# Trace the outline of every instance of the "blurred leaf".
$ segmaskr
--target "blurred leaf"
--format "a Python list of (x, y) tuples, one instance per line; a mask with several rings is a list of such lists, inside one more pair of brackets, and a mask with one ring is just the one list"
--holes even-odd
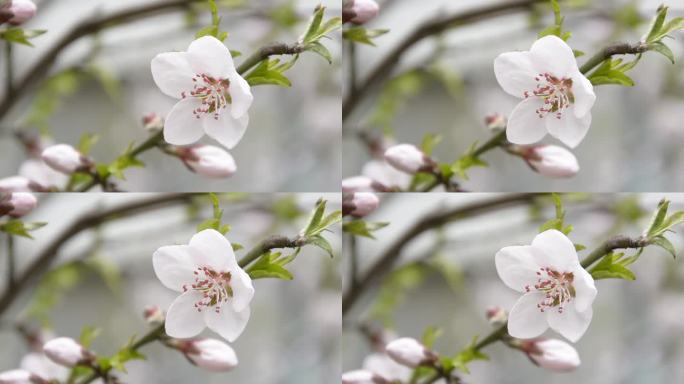
[(416, 263), (410, 263), (391, 271), (382, 283), (380, 290), (371, 308), (371, 317), (382, 320), (385, 324), (389, 328), (393, 323), (393, 311), (403, 302), (408, 291), (420, 285), (426, 275), (426, 270), (424, 266)]
[(343, 31), (343, 38), (354, 42), (359, 43), (375, 46), (373, 39), (377, 37), (381, 36), (389, 32), (389, 29), (368, 29), (361, 27), (351, 27)]
[(26, 238), (33, 239), (29, 232), (39, 229), (48, 224), (44, 222), (25, 223), (22, 221), (17, 219), (13, 219), (0, 224), (0, 231), (7, 233), (7, 234), (21, 236)]
[(423, 137), (421, 148), (422, 152), (427, 156), (431, 156), (435, 147), (442, 141), (442, 135), (438, 134), (430, 133), (426, 133)]
[(29, 46), (34, 46), (29, 40), (33, 38), (41, 35), (47, 32), (46, 30), (25, 30), (21, 28), (17, 27), (11, 27), (0, 32), (0, 38), (12, 43), (17, 43)]
[(368, 222), (361, 220), (354, 220), (343, 223), (343, 232), (358, 236), (369, 237), (367, 238), (375, 239), (372, 233), (389, 225), (391, 223), (385, 222)]
[(470, 373), (468, 366), (469, 363), (476, 360), (489, 360), (489, 357), (475, 348), (477, 341), (477, 336), (472, 339), (470, 344), (460, 352), (452, 359), (452, 363), (453, 367), (461, 371), (466, 373)]

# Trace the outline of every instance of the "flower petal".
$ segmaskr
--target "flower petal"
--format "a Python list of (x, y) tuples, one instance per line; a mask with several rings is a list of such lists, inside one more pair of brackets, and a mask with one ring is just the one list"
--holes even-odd
[(230, 150), (238, 144), (245, 132), (249, 122), (249, 115), (245, 114), (236, 120), (228, 113), (223, 112), (219, 116), (217, 120), (212, 117), (208, 117), (203, 120), (204, 129), (206, 134), (213, 138)]
[(187, 52), (190, 65), (195, 73), (200, 74), (206, 74), (217, 79), (227, 79), (231, 73), (235, 71), (235, 68), (230, 51), (221, 41), (212, 36), (204, 36), (193, 41), (190, 45)]
[(502, 281), (509, 287), (519, 292), (525, 292), (525, 285), (534, 285), (538, 279), (536, 273), (540, 267), (535, 263), (534, 248), (530, 246), (509, 246), (502, 249), (495, 254), (495, 261), (497, 272)]
[(251, 89), (247, 81), (241, 76), (235, 72), (230, 78), (229, 92), (231, 96), (231, 116), (236, 119), (247, 113), (253, 101), (253, 96), (251, 92)]
[(587, 113), (580, 118), (577, 118), (574, 110), (574, 106), (572, 106), (564, 112), (561, 119), (558, 119), (552, 116), (548, 116), (545, 120), (547, 129), (550, 134), (558, 139), (568, 146), (572, 148), (576, 147), (583, 139), (587, 133), (590, 126), (592, 118), (591, 113)]
[(510, 312), (508, 323), (508, 331), (510, 335), (517, 338), (526, 339), (537, 337), (543, 333), (548, 327), (546, 316), (537, 306), (544, 298), (544, 293), (535, 291), (523, 295), (513, 307)]
[(590, 308), (597, 294), (597, 290), (592, 276), (583, 268), (579, 266), (574, 273), (574, 280), (573, 284), (576, 293), (575, 300), (575, 307), (578, 312), (583, 312)]
[(522, 145), (532, 144), (540, 140), (546, 135), (547, 131), (543, 119), (537, 115), (536, 110), (542, 106), (542, 101), (538, 98), (529, 98), (520, 102), (512, 111), (509, 118), (506, 131), (507, 138), (511, 143)]
[(190, 251), (195, 265), (202, 266), (209, 266), (213, 268), (217, 271), (227, 271), (233, 269), (237, 264), (231, 244), (221, 233), (213, 229), (206, 229), (192, 236), (189, 244)]
[(577, 63), (572, 50), (567, 43), (558, 37), (553, 35), (548, 35), (537, 40), (532, 46), (530, 52), (532, 56), (532, 60), (535, 64), (536, 68), (539, 73), (548, 73), (560, 78), (567, 78), (573, 73), (578, 71)]
[(248, 274), (241, 268), (237, 267), (232, 270), (231, 289), (232, 287), (233, 293), (232, 306), (235, 311), (240, 312), (248, 307), (254, 295), (255, 290), (253, 286), (252, 281)]
[(574, 342), (578, 341), (587, 329), (591, 321), (593, 314), (592, 308), (590, 307), (584, 312), (577, 311), (574, 306), (569, 306), (564, 309), (563, 313), (560, 313), (556, 310), (550, 309), (547, 313), (548, 324), (553, 330), (559, 333), (570, 341)]
[(194, 84), (192, 83), (193, 71), (188, 61), (187, 53), (183, 52), (170, 52), (157, 55), (151, 62), (151, 70), (153, 78), (155, 82), (162, 92), (169, 96), (180, 99), (182, 92), (187, 92), (193, 89)]
[(204, 318), (206, 323), (209, 328), (223, 337), (230, 342), (232, 342), (238, 338), (244, 330), (250, 317), (250, 308), (248, 307), (239, 312), (234, 311), (230, 306), (223, 306), (218, 314), (212, 310), (204, 311)]
[(499, 55), (494, 61), (494, 68), (495, 76), (498, 82), (505, 91), (513, 96), (523, 98), (526, 91), (531, 91), (535, 89), (537, 84), (534, 78), (538, 73), (531, 60), (531, 56), (529, 52), (508, 52)]
[(575, 101), (574, 104), (574, 113), (575, 117), (582, 117), (588, 113), (589, 113), (595, 102), (596, 98), (591, 82), (582, 74), (578, 70), (572, 77), (573, 84), (572, 89)]
[(579, 259), (573, 243), (569, 238), (559, 231), (551, 229), (538, 234), (534, 239), (531, 246), (538, 249), (542, 252), (535, 253), (536, 263), (543, 267), (551, 267), (559, 272), (573, 272), (579, 265)]
[(166, 119), (164, 127), (164, 139), (169, 143), (175, 145), (186, 145), (191, 144), (199, 140), (204, 134), (201, 121), (197, 119), (193, 113), (195, 109), (201, 106), (201, 100), (194, 98), (187, 98), (179, 101), (171, 110)]
[[(182, 294), (172, 303), (167, 312), (165, 324), (165, 330), (168, 335), (175, 338), (188, 338), (196, 336), (205, 328), (204, 317), (203, 313), (198, 311), (193, 305), (202, 299), (202, 294), (197, 291), (191, 290)], [(210, 309), (204, 312), (212, 312)]]
[(184, 284), (191, 284), (195, 278), (193, 273), (195, 266), (192, 261), (190, 251), (188, 245), (179, 245), (177, 246), (167, 246), (159, 248), (153, 255), (153, 268), (159, 280), (168, 288), (176, 291), (181, 292)]

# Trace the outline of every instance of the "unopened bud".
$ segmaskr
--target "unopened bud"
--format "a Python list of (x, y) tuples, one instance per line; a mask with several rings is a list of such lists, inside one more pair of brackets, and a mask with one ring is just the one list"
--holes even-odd
[(49, 359), (56, 363), (67, 367), (71, 367), (88, 362), (91, 358), (90, 354), (79, 344), (73, 339), (66, 337), (61, 337), (50, 340), (43, 345), (43, 351)]
[(16, 218), (24, 216), (32, 211), (37, 205), (37, 199), (33, 194), (25, 192), (16, 192), (12, 193), (9, 199), (9, 205), (11, 205), (12, 209), (8, 214), (11, 216)]
[(34, 375), (28, 371), (21, 369), (14, 369), (16, 370), (11, 370), (0, 373), (0, 384), (29, 384), (44, 383), (45, 381), (38, 377)]
[(158, 131), (163, 129), (164, 122), (162, 118), (158, 114), (154, 113), (149, 113), (144, 115), (142, 120), (143, 126), (146, 130), (154, 131)]
[(419, 149), (415, 146), (411, 144), (401, 144), (388, 148), (385, 152), (384, 156), (386, 161), (394, 168), (409, 174), (414, 174), (420, 171), (428, 170), (434, 166), (434, 162), (429, 158)]
[(367, 370), (356, 370), (352, 371), (346, 372), (342, 374), (342, 384), (369, 384), (384, 383), (385, 381), (378, 377), (373, 373)]
[(574, 176), (579, 170), (579, 166), (576, 158), (573, 153), (566, 149), (558, 146), (550, 145), (543, 145), (529, 148), (523, 154), (524, 158), (527, 162), (534, 170), (547, 177), (556, 178), (565, 178)]
[(13, 176), (1, 179), (0, 180), (0, 192), (10, 193), (11, 192), (27, 192), (31, 191), (31, 181), (27, 178), (20, 176)]
[(163, 311), (160, 307), (156, 306), (149, 306), (145, 308), (143, 313), (144, 317), (148, 324), (155, 325), (162, 324), (165, 320), (165, 315)]
[(508, 315), (506, 311), (502, 307), (494, 306), (496, 307), (491, 307), (486, 310), (486, 317), (491, 325), (502, 325), (506, 323)]
[(364, 176), (353, 176), (342, 180), (342, 193), (367, 192), (372, 192), (373, 188), (372, 186), (374, 182), (371, 178)]
[(524, 341), (522, 347), (523, 351), (538, 365), (545, 369), (556, 372), (567, 372), (572, 371), (580, 365), (580, 359), (578, 354), (574, 347), (563, 341), (556, 339), (542, 339), (540, 340)]
[(56, 171), (66, 174), (71, 174), (77, 171), (87, 169), (92, 163), (73, 147), (66, 144), (58, 144), (46, 148), (42, 153), (41, 157), (45, 163)]
[(221, 372), (230, 371), (238, 365), (238, 359), (233, 349), (227, 344), (221, 341), (214, 339), (197, 339), (199, 340), (182, 341), (179, 348), (187, 357), (191, 361), (199, 367), (212, 372)]
[(21, 25), (35, 16), (37, 9), (36, 5), (30, 0), (12, 0), (9, 7), (9, 11), (12, 15), (12, 18), (8, 22), (14, 25)]
[(415, 368), (421, 365), (430, 363), (436, 361), (436, 355), (416, 340), (412, 338), (399, 338), (386, 345), (386, 352), (388, 356), (398, 363), (411, 368)]
[(492, 130), (501, 130), (506, 128), (506, 123), (507, 125), (506, 119), (503, 115), (496, 113), (498, 114), (495, 114), (489, 115), (485, 117), (485, 123), (487, 127), (488, 128)]
[(345, 5), (343, 9), (343, 16), (344, 22), (348, 21), (358, 25), (364, 24), (377, 16), (379, 12), (379, 6), (377, 2), (373, 0), (350, 0)]
[(216, 146), (205, 145), (195, 146), (195, 147), (179, 149), (179, 153), (184, 163), (191, 169), (201, 175), (213, 178), (223, 178), (231, 176), (236, 172), (237, 168), (235, 161), (231, 155), (226, 151)]
[(351, 215), (355, 217), (363, 217), (369, 214), (379, 207), (379, 199), (375, 194), (368, 192), (358, 192), (356, 193), (343, 195), (343, 215)]

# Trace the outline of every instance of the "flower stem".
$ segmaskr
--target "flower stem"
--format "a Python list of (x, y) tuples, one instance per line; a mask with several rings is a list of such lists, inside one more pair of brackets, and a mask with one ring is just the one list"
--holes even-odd
[(241, 268), (244, 268), (256, 260), (262, 255), (272, 249), (283, 248), (297, 248), (307, 244), (307, 239), (303, 237), (297, 237), (293, 239), (283, 236), (272, 236), (262, 241), (248, 252), (245, 256), (240, 259), (238, 263)]
[(605, 60), (608, 59), (614, 55), (627, 54), (638, 54), (649, 50), (648, 45), (642, 42), (632, 44), (628, 43), (619, 43), (604, 48), (589, 59), (585, 64), (580, 67), (580, 72), (586, 74)]
[(505, 128), (491, 138), (486, 142), (474, 150), (472, 154), (474, 157), (478, 157), (487, 152), (502, 145), (506, 140), (506, 133)]
[(298, 54), (304, 51), (304, 46), (298, 43), (289, 44), (281, 43), (274, 43), (259, 49), (242, 62), (243, 63), (236, 68), (237, 72), (242, 75), (262, 61), (273, 55), (291, 55)]

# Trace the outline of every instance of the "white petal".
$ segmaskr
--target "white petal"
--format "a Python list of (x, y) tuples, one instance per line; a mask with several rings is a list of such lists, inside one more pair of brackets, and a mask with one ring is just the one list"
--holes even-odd
[(233, 289), (233, 293), (232, 306), (235, 311), (240, 312), (248, 307), (254, 295), (255, 290), (253, 286), (252, 281), (248, 274), (241, 268), (237, 267), (232, 270), (231, 288)]
[(230, 73), (235, 71), (235, 68), (230, 51), (223, 43), (214, 37), (210, 36), (204, 36), (190, 43), (187, 53), (188, 55), (188, 60), (195, 73), (200, 74), (206, 74), (217, 79), (227, 79)]
[(250, 308), (248, 307), (239, 312), (234, 311), (230, 306), (223, 306), (218, 314), (213, 310), (207, 310), (204, 314), (206, 323), (209, 328), (223, 337), (230, 342), (232, 342), (238, 338), (244, 330), (249, 319), (250, 315)]
[(576, 294), (574, 304), (577, 311), (583, 312), (590, 308), (597, 294), (597, 290), (592, 276), (583, 268), (579, 266), (574, 273), (574, 280), (573, 284)]
[(541, 38), (534, 43), (530, 51), (532, 56), (532, 60), (535, 64), (536, 68), (539, 73), (549, 73), (554, 76), (562, 78), (569, 77), (572, 73), (577, 71), (577, 63), (572, 50), (563, 40), (556, 36), (552, 35), (548, 35)]
[(494, 70), (497, 81), (506, 92), (512, 95), (520, 98), (524, 97), (524, 92), (535, 90), (537, 83), (534, 79), (538, 72), (534, 67), (531, 60), (531, 56), (529, 52), (508, 52), (499, 55), (494, 61)]
[(231, 96), (231, 116), (234, 118), (238, 118), (247, 113), (253, 101), (253, 97), (250, 86), (245, 79), (235, 72), (230, 78), (229, 92)]
[(212, 267), (217, 271), (227, 271), (237, 265), (234, 253), (230, 242), (219, 232), (213, 229), (205, 229), (192, 237), (189, 243), (193, 260), (195, 265)]
[[(202, 299), (202, 294), (197, 291), (190, 290), (181, 295), (172, 303), (167, 312), (165, 326), (166, 333), (170, 336), (176, 338), (188, 338), (196, 336), (205, 328), (204, 317), (203, 313), (198, 311), (193, 305)], [(204, 313), (212, 311), (210, 309), (206, 309)]]
[(552, 308), (547, 311), (547, 317), (549, 325), (553, 330), (559, 333), (570, 341), (574, 342), (578, 341), (587, 329), (591, 321), (593, 314), (592, 308), (590, 306), (585, 312), (578, 312), (574, 306), (569, 306), (564, 309), (563, 313), (560, 313), (556, 310)]
[(181, 98), (182, 92), (187, 92), (193, 89), (194, 85), (192, 81), (193, 73), (187, 58), (187, 53), (183, 52), (170, 52), (157, 55), (151, 62), (151, 70), (153, 78), (155, 82), (162, 92), (169, 96), (176, 98)]
[(534, 239), (531, 246), (543, 251), (535, 254), (537, 264), (543, 267), (550, 267), (560, 272), (571, 272), (575, 270), (579, 264), (578, 256), (574, 246), (568, 237), (559, 231), (552, 229), (538, 234)]
[(153, 268), (159, 280), (168, 288), (180, 292), (184, 284), (191, 284), (195, 278), (193, 272), (196, 267), (193, 263), (188, 245), (179, 245), (177, 246), (167, 246), (159, 248), (153, 255)]
[(536, 305), (544, 299), (544, 293), (536, 292), (527, 293), (520, 298), (510, 311), (508, 323), (508, 331), (510, 335), (516, 338), (527, 339), (536, 337), (542, 334), (548, 327), (546, 316)]
[(209, 115), (203, 119), (203, 124), (205, 133), (229, 149), (231, 149), (238, 144), (245, 132), (249, 121), (249, 115), (245, 113), (242, 117), (235, 119), (228, 113), (224, 112), (219, 115), (218, 120)]
[(546, 135), (547, 131), (543, 119), (537, 115), (536, 110), (542, 106), (542, 101), (538, 98), (531, 97), (520, 102), (512, 111), (509, 118), (506, 131), (507, 138), (511, 143), (522, 145), (532, 144), (540, 140)]
[(195, 109), (201, 106), (201, 100), (194, 98), (186, 98), (178, 102), (172, 109), (166, 118), (164, 129), (164, 138), (166, 142), (175, 145), (186, 145), (191, 144), (199, 140), (204, 135), (201, 119), (197, 119), (193, 113)]
[(578, 70), (572, 77), (573, 84), (572, 91), (575, 99), (574, 108), (574, 113), (575, 117), (582, 117), (588, 113), (589, 113), (595, 102), (596, 98), (591, 82), (582, 74)]
[(574, 105), (565, 110), (560, 120), (550, 115), (545, 118), (546, 122), (546, 126), (550, 134), (558, 139), (568, 146), (572, 148), (576, 147), (583, 139), (587, 133), (591, 123), (591, 113), (586, 114), (580, 118), (577, 118), (574, 112)]
[(497, 272), (502, 281), (509, 287), (519, 292), (525, 292), (525, 286), (529, 285), (533, 286), (537, 280), (536, 272), (539, 270), (540, 266), (535, 263), (535, 258), (533, 254), (536, 251), (530, 246), (510, 246), (501, 249), (495, 256), (495, 261)]

